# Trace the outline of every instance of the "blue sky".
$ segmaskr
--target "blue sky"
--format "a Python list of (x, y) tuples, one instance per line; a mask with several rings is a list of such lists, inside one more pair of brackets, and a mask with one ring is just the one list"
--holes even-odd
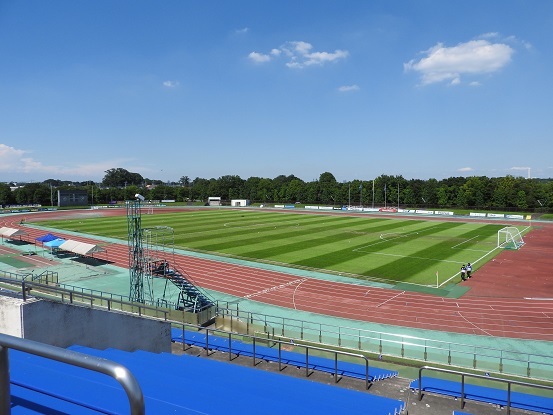
[(346, 1), (251, 0), (237, 1), (52, 0), (1, 0), (0, 5), (0, 181), (101, 180), (107, 169), (121, 167), (151, 179), (178, 181), (183, 176), (209, 178), (229, 175), (269, 177), (292, 174), (309, 182), (328, 170), (340, 181), (357, 179), (370, 180), (382, 174), (424, 179), (460, 176), (494, 176), (553, 177), (553, 0), (425, 1), (354, 0)]

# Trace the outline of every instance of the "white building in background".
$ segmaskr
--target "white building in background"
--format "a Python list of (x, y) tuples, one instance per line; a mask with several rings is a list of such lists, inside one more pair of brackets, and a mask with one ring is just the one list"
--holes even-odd
[(242, 207), (249, 206), (250, 204), (250, 200), (244, 199), (232, 199), (231, 202), (231, 206), (236, 207)]
[(221, 197), (208, 197), (208, 205), (211, 206), (221, 206)]

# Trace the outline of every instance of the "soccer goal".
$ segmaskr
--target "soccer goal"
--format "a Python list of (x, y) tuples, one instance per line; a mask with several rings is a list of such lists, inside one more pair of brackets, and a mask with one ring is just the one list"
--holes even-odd
[(498, 231), (498, 240), (497, 244), (498, 248), (510, 249), (517, 250), (525, 243), (520, 232), (517, 227), (504, 227)]

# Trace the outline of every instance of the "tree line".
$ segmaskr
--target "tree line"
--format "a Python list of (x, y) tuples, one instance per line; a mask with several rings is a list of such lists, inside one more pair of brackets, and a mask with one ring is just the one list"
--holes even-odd
[(139, 174), (118, 168), (108, 170), (101, 183), (91, 181), (73, 182), (50, 179), (40, 183), (27, 183), (12, 190), (9, 183), (0, 183), (0, 204), (40, 204), (44, 206), (57, 205), (57, 190), (87, 190), (90, 204), (103, 204), (132, 199), (137, 192), (149, 200), (174, 200), (178, 202), (205, 202), (209, 196), (218, 196), (224, 201), (235, 199), (249, 199), (251, 203), (320, 204), (331, 206), (351, 205), (356, 206), (429, 208), (534, 211), (548, 212), (553, 211), (553, 179), (532, 179), (510, 176), (489, 178), (484, 176), (455, 177), (439, 180), (406, 179), (401, 176), (382, 175), (370, 180), (357, 179), (340, 183), (331, 172), (323, 172), (317, 180), (306, 182), (293, 175), (280, 175), (274, 178), (251, 177), (245, 180), (234, 174), (208, 179), (197, 177), (192, 180), (186, 175), (176, 182), (166, 182), (144, 178)]

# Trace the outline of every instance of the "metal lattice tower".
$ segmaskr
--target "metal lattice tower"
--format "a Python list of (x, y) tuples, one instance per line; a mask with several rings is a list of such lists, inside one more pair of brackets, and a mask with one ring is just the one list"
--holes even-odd
[(130, 286), (130, 299), (137, 302), (144, 303), (144, 282), (145, 268), (144, 253), (142, 243), (141, 208), (140, 200), (134, 201), (127, 201), (126, 205), (127, 209), (128, 238), (129, 254)]
[[(163, 306), (194, 313), (198, 313), (209, 309), (214, 310), (214, 303), (204, 291), (197, 287), (186, 272), (177, 267), (174, 255), (174, 229), (167, 226), (156, 226), (152, 228), (142, 228), (141, 217), (141, 198), (134, 201), (126, 201), (127, 211), (129, 255), (130, 287), (130, 297), (131, 301)], [(161, 291), (154, 296), (154, 286), (158, 286), (156, 291)], [(213, 317), (208, 312), (204, 317)]]

